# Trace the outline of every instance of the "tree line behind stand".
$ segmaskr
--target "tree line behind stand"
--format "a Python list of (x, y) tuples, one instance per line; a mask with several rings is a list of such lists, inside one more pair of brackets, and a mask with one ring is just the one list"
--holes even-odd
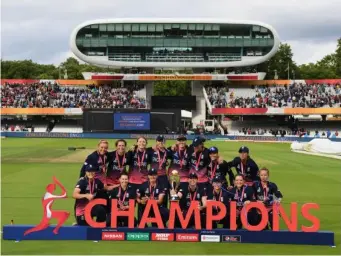
[[(274, 79), (326, 79), (330, 79), (341, 78), (341, 37), (337, 42), (337, 48), (335, 52), (326, 56), (316, 63), (312, 63), (297, 65), (293, 60), (293, 54), (290, 44), (281, 44), (279, 49), (275, 56), (265, 62), (255, 66), (244, 67), (235, 69), (233, 68), (228, 68), (223, 72), (227, 73), (233, 71), (237, 73), (248, 72), (267, 72), (265, 79), (269, 80)], [(1, 60), (1, 77), (4, 79), (63, 79), (66, 69), (68, 79), (84, 79), (81, 72), (116, 72), (120, 74), (121, 70), (115, 70), (107, 68), (103, 68), (86, 64), (80, 64), (77, 59), (70, 57), (59, 66), (39, 64), (31, 60), (11, 61)], [(191, 87), (189, 81), (155, 81), (154, 95), (159, 96), (187, 96), (191, 95)], [(183, 71), (177, 71), (180, 73), (189, 73), (188, 69)], [(159, 71), (159, 73), (172, 73), (172, 71)]]

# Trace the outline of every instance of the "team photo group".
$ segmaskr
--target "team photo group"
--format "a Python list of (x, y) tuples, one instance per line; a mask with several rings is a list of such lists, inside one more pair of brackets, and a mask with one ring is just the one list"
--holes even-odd
[[(219, 153), (219, 149), (214, 146), (207, 149), (204, 145), (205, 141), (204, 137), (196, 137), (189, 145), (185, 136), (179, 135), (175, 143), (167, 148), (164, 135), (158, 135), (152, 146), (147, 147), (147, 139), (142, 136), (137, 139), (135, 144), (129, 148), (126, 141), (122, 139), (115, 141), (115, 151), (109, 151), (109, 141), (101, 140), (96, 151), (88, 155), (81, 169), (79, 179), (72, 194), (75, 201), (75, 216), (77, 225), (86, 226), (85, 209), (89, 202), (98, 198), (107, 199), (107, 205), (95, 205), (91, 211), (91, 216), (95, 218), (97, 222), (106, 222), (110, 228), (111, 215), (110, 211), (112, 199), (116, 199), (118, 211), (127, 211), (130, 206), (129, 201), (134, 200), (138, 210), (135, 226), (139, 225), (147, 204), (148, 200), (155, 200), (165, 228), (169, 219), (169, 206), (171, 201), (177, 201), (184, 217), (186, 216), (192, 201), (197, 201), (200, 213), (201, 227), (206, 227), (206, 210), (207, 202), (212, 200), (221, 202), (227, 209), (225, 218), (213, 222), (213, 228), (230, 228), (230, 215), (229, 210), (231, 202), (236, 202), (237, 208), (237, 229), (243, 229), (241, 215), (243, 207), (252, 202), (261, 202), (267, 209), (269, 222), (265, 229), (272, 229), (273, 211), (273, 205), (279, 204), (283, 196), (275, 183), (269, 181), (269, 170), (265, 167), (259, 168), (255, 161), (251, 158), (249, 148), (245, 146), (236, 149), (236, 157), (232, 160), (223, 159)], [(259, 224), (261, 220), (261, 212), (252, 207), (246, 217), (248, 224), (253, 225)], [(128, 227), (128, 217), (119, 216), (116, 223), (120, 227)], [(194, 215), (190, 217), (188, 228), (195, 227)], [(176, 215), (174, 226), (181, 229), (181, 222)], [(213, 214), (218, 214), (220, 210), (217, 206), (213, 210)], [(155, 217), (153, 210), (151, 210), (148, 217)], [(151, 226), (158, 226), (153, 222)]]

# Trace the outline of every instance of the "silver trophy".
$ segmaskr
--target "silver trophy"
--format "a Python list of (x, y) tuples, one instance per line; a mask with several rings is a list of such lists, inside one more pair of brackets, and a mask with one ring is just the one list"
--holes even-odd
[(180, 178), (179, 174), (177, 170), (173, 170), (170, 174), (169, 178), (171, 189), (171, 197), (170, 201), (179, 201), (180, 199), (178, 195), (177, 194), (180, 183)]

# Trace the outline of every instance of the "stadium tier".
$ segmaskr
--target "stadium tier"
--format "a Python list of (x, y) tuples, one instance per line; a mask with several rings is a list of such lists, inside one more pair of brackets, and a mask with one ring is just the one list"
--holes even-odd
[(102, 66), (127, 67), (188, 67), (195, 68), (210, 67), (214, 68), (248, 66), (259, 64), (269, 59), (277, 52), (279, 45), (279, 39), (276, 31), (269, 25), (258, 22), (240, 21), (193, 19), (111, 19), (107, 20), (95, 20), (86, 22), (80, 25), (73, 31), (70, 42), (72, 51), (77, 57), (86, 62)]

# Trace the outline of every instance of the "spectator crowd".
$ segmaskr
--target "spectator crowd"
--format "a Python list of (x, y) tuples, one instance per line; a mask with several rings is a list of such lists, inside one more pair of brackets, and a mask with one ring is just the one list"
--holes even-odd
[(1, 108), (44, 108), (48, 107), (59, 108), (145, 108), (146, 104), (145, 99), (137, 95), (137, 91), (140, 90), (143, 85), (128, 85), (123, 88), (107, 85), (99, 86), (90, 85), (82, 87), (61, 87), (56, 84), (42, 83), (25, 85), (23, 84), (7, 84), (1, 85)]
[(271, 107), (275, 108), (288, 107), (316, 108), (323, 107), (341, 107), (341, 85), (339, 84), (332, 85), (328, 84), (312, 84), (308, 85), (304, 84), (295, 84), (297, 83), (286, 86), (254, 86), (248, 90), (243, 89), (243, 92), (247, 91), (247, 96), (240, 95), (237, 88), (232, 90), (226, 87), (207, 86), (206, 89), (208, 96), (210, 102), (214, 108), (223, 108), (227, 107), (232, 108), (266, 108)]

